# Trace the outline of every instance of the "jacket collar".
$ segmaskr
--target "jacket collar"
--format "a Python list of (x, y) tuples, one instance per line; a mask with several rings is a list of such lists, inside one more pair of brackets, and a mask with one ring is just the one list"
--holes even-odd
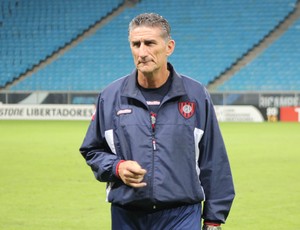
[[(121, 95), (127, 97), (138, 99), (138, 100), (143, 101), (145, 100), (137, 85), (136, 77), (137, 75), (137, 69), (136, 69), (125, 79), (124, 83), (124, 87), (122, 89)], [(164, 101), (175, 97), (181, 96), (186, 94), (186, 92), (181, 75), (174, 70), (173, 66), (169, 63), (168, 64), (168, 68), (172, 75), (172, 81), (171, 86), (164, 100)]]

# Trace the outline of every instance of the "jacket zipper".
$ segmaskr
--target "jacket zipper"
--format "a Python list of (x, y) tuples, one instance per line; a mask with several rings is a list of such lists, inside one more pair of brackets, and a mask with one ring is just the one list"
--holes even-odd
[(152, 144), (154, 152), (156, 150), (156, 146), (155, 133), (156, 119), (157, 115), (154, 113), (152, 112), (150, 113), (151, 119), (152, 135)]
[[(152, 185), (151, 187), (152, 191), (151, 195), (153, 199), (154, 191), (154, 154), (157, 149), (156, 143), (155, 132), (156, 124), (157, 114), (152, 112), (150, 114), (151, 123), (152, 133), (152, 146), (153, 150), (152, 159)], [(153, 205), (152, 209), (156, 209), (156, 207), (157, 206)]]

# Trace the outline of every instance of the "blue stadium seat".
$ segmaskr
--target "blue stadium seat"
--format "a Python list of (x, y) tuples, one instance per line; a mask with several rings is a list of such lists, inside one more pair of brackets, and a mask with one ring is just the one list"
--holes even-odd
[[(249, 91), (258, 91), (262, 90), (267, 91), (300, 91), (300, 42), (300, 19), (295, 22), (285, 34), (276, 41), (263, 53), (244, 68), (233, 76), (233, 77), (218, 88), (219, 91), (228, 91), (232, 90)], [(237, 89), (237, 82), (239, 86)]]
[(121, 0), (110, 0), (112, 1), (100, 0), (96, 1), (92, 0), (83, 1), (79, 0), (66, 1), (56, 0), (47, 1), (33, 0), (20, 1), (12, 0), (1, 1), (0, 30), (0, 51), (2, 55), (0, 57), (0, 78), (1, 86), (17, 77), (40, 62), (76, 37), (89, 27), (106, 15), (124, 1)]
[[(243, 1), (237, 0), (229, 0), (225, 2), (221, 0), (209, 1), (190, 0), (188, 5), (183, 1), (175, 0), (155, 1), (143, 0), (133, 8), (129, 8), (107, 24), (92, 36), (88, 37), (76, 47), (66, 53), (57, 60), (27, 79), (12, 87), (11, 90), (22, 90), (28, 87), (30, 81), (32, 90), (59, 90), (98, 91), (114, 80), (129, 72), (134, 68), (127, 40), (127, 27), (131, 18), (142, 12), (156, 12), (165, 16), (172, 26), (172, 35), (176, 42), (175, 52), (169, 60), (174, 64), (177, 71), (188, 75), (200, 81), (206, 85), (255, 45), (292, 11), (296, 0)], [(68, 24), (70, 20), (64, 18), (58, 23), (51, 25), (59, 30), (69, 29)], [(55, 0), (56, 11), (65, 12), (69, 11), (61, 1)], [(89, 17), (89, 12), (72, 10), (82, 17)], [(62, 41), (67, 41), (67, 37), (61, 37)], [(52, 26), (48, 25), (47, 30)], [(44, 44), (40, 44), (41, 49)]]

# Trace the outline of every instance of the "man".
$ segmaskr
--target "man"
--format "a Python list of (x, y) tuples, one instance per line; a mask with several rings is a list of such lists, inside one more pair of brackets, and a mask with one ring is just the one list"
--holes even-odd
[(134, 72), (114, 82), (101, 92), (99, 96), (96, 110), (80, 150), (83, 156), (99, 181), (107, 182), (107, 199), (111, 203), (112, 229), (121, 230), (141, 229), (146, 230), (153, 229), (158, 230), (162, 229), (197, 230), (201, 229), (201, 215), (204, 220), (204, 229), (221, 229), (220, 224), (224, 223), (229, 212), (234, 196), (234, 190), (231, 172), (225, 148), (209, 94), (201, 84), (176, 72), (171, 64), (167, 60), (174, 50), (175, 43), (170, 36), (170, 27), (167, 21), (161, 15), (149, 13), (139, 15), (133, 19), (129, 25), (129, 42), (136, 68)]

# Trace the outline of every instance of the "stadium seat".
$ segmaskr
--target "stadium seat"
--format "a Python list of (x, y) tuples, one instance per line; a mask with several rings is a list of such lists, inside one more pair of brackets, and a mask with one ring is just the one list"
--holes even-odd
[(97, 1), (89, 0), (84, 1), (78, 0), (67, 1), (53, 0), (49, 1), (29, 0), (24, 1), (10, 0), (1, 1), (0, 22), (0, 51), (2, 55), (0, 57), (0, 87), (11, 81), (27, 71), (65, 45), (75, 38), (85, 30), (106, 15), (124, 1), (119, 0), (106, 1), (102, 0)]
[[(244, 69), (236, 73), (233, 77), (218, 88), (219, 91), (228, 91), (232, 90), (247, 91), (300, 91), (300, 79), (299, 75), (300, 71), (300, 64), (299, 66), (300, 58), (300, 19), (295, 22), (285, 34), (276, 41), (264, 52), (251, 63), (247, 65)], [(239, 87), (236, 86), (237, 82), (239, 83)]]
[[(172, 35), (176, 42), (176, 49), (170, 60), (174, 65), (177, 71), (192, 77), (206, 85), (254, 46), (286, 17), (294, 8), (295, 0), (250, 1), (246, 2), (238, 0), (229, 0), (225, 2), (221, 0), (209, 1), (190, 0), (188, 5), (185, 1), (175, 0), (155, 1), (144, 0), (133, 7), (127, 9), (91, 36), (86, 38), (78, 45), (47, 66), (11, 88), (11, 90), (22, 90), (30, 88), (32, 90), (50, 90), (98, 91), (114, 80), (129, 72), (134, 68), (127, 40), (127, 26), (132, 17), (142, 12), (156, 12), (165, 16), (169, 21), (172, 27)], [(72, 23), (78, 21), (73, 18), (61, 17), (60, 21), (42, 28), (42, 24), (38, 27), (46, 33), (53, 30), (60, 31), (56, 34), (60, 42), (55, 43), (60, 45), (68, 42), (68, 37), (61, 36), (61, 31), (70, 30)], [(69, 7), (58, 0), (48, 1), (57, 6), (52, 6), (53, 17), (59, 12), (64, 15), (68, 12), (73, 12), (83, 18), (90, 18), (88, 7), (79, 11), (77, 7)], [(82, 26), (74, 25), (75, 30), (70, 32), (74, 38), (88, 23)], [(42, 50), (44, 44), (37, 40), (36, 42)], [(84, 4), (92, 7), (91, 0)], [(31, 48), (25, 48), (24, 52), (29, 53)], [(99, 6), (109, 1), (100, 1)], [(23, 41), (25, 46), (31, 46)], [(54, 48), (45, 52), (50, 53)], [(116, 4), (121, 1), (112, 1)], [(49, 40), (55, 39), (51, 36)], [(93, 19), (88, 19), (90, 23)]]

